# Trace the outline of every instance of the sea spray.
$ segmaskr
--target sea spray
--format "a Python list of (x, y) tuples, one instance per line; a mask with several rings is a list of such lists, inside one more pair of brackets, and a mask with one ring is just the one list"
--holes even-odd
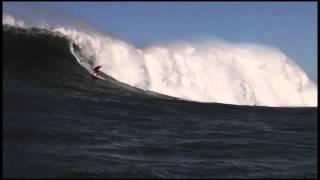
[[(78, 60), (90, 73), (95, 65), (102, 65), (101, 71), (120, 81), (144, 90), (148, 90), (193, 101), (226, 103), (230, 104), (247, 105), (280, 106), (317, 106), (317, 87), (308, 77), (304, 71), (278, 49), (255, 44), (235, 43), (220, 41), (190, 42), (174, 42), (158, 45), (154, 45), (141, 49), (136, 48), (132, 45), (119, 39), (99, 33), (92, 32), (88, 33), (74, 27), (52, 26), (45, 21), (36, 27), (49, 29), (53, 32), (57, 32), (62, 34), (69, 38), (79, 49), (76, 53), (71, 43), (71, 50)], [(27, 23), (8, 14), (3, 15), (3, 24), (28, 28), (30, 27)]]

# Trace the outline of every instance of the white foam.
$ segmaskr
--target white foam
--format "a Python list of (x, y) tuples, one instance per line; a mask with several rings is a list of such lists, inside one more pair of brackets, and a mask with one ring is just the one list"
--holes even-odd
[(16, 20), (15, 18), (10, 15), (6, 14), (4, 14), (2, 18), (2, 23), (5, 24), (13, 26), (24, 27), (24, 22), (20, 20)]
[[(81, 52), (76, 52), (71, 48), (79, 63), (89, 71), (96, 65), (102, 65), (101, 71), (111, 76), (120, 81), (135, 87), (177, 97), (188, 100), (204, 102), (214, 102), (243, 105), (284, 106), (317, 106), (317, 86), (311, 81), (303, 70), (278, 49), (255, 44), (233, 43), (222, 41), (190, 42), (177, 42), (155, 45), (142, 49), (136, 48), (127, 42), (97, 33), (89, 33), (69, 27), (68, 28), (57, 26), (50, 30), (55, 32), (59, 32), (70, 38), (81, 50)], [(16, 25), (26, 25), (20, 20), (16, 20), (11, 16), (7, 15), (3, 20), (3, 24)]]

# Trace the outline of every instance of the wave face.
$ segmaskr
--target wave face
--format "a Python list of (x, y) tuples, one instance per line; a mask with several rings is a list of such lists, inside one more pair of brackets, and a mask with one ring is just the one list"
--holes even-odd
[[(71, 52), (81, 65), (88, 71), (92, 73), (92, 66), (102, 65), (101, 71), (119, 81), (140, 89), (154, 92), (193, 101), (206, 102), (214, 102), (241, 105), (276, 106), (317, 106), (317, 87), (308, 77), (304, 71), (279, 50), (261, 45), (238, 43), (233, 43), (221, 41), (191, 42), (178, 42), (155, 45), (140, 49), (122, 40), (96, 32), (87, 32), (71, 27), (57, 26), (51, 27), (47, 24), (42, 24), (37, 27), (46, 29), (54, 33), (62, 34), (75, 44), (76, 50), (71, 43), (70, 48)], [(25, 28), (30, 28), (27, 23), (6, 13), (3, 17), (3, 24)]]

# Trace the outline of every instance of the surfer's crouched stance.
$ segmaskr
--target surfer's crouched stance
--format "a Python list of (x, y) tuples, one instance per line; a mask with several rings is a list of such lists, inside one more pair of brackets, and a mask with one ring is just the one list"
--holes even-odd
[(98, 76), (99, 71), (100, 73), (100, 68), (103, 66), (96, 66), (93, 70), (96, 76)]

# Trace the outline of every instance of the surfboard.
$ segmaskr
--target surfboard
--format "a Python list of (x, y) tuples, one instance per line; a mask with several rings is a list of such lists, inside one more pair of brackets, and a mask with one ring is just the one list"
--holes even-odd
[(94, 73), (92, 74), (95, 78), (99, 78), (105, 80), (104, 78)]

